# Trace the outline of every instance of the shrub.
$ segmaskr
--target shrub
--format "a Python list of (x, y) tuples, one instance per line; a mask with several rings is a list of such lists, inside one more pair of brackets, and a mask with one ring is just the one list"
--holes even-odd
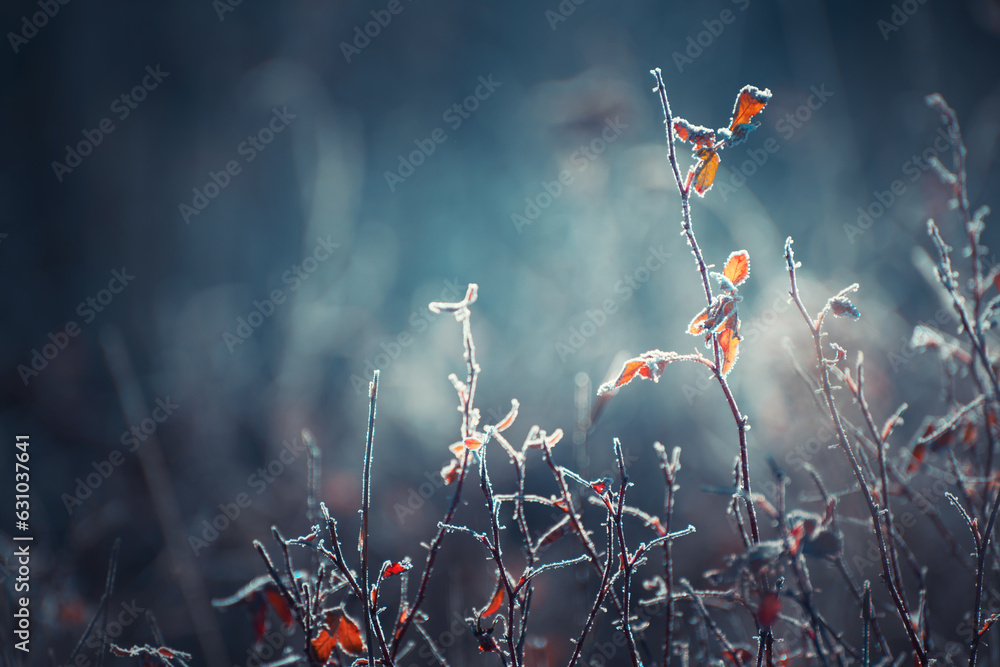
[[(682, 450), (653, 443), (664, 483), (662, 509), (654, 513), (629, 503), (631, 482), (621, 442), (613, 440), (616, 475), (589, 480), (558, 461), (562, 430), (531, 426), (518, 447), (508, 438), (518, 419), (518, 401), (498, 423), (485, 425), (475, 402), (480, 371), (471, 321), (479, 287), (471, 283), (461, 301), (430, 303), (431, 312), (452, 314), (460, 326), (466, 375), (448, 377), (458, 397), (459, 431), (440, 476), (454, 492), (418, 566), (403, 554), (393, 554), (373, 568), (369, 524), (379, 372), (371, 380), (357, 559), (346, 553), (337, 520), (317, 498), (318, 448), (308, 431), (302, 435), (310, 450), (309, 534), (287, 539), (274, 527), (272, 548), (255, 541), (265, 572), (217, 607), (246, 606), (251, 616), (255, 642), (261, 648), (271, 625), (297, 630), (297, 645), (274, 650), (269, 664), (402, 664), (415, 651), (447, 666), (447, 646), (429, 633), (425, 602), (434, 595), (432, 573), (444, 545), (470, 543), (487, 559), (483, 576), (496, 583), (478, 608), (466, 610), (465, 621), (485, 659), (511, 666), (547, 664), (552, 655), (566, 655), (568, 664), (876, 665), (976, 663), (998, 614), (984, 610), (984, 600), (996, 598), (997, 545), (992, 539), (1000, 502), (994, 458), (1000, 385), (989, 332), (999, 312), (1000, 269), (985, 266), (981, 239), (987, 207), (972, 211), (966, 195), (965, 150), (955, 114), (937, 94), (926, 100), (940, 114), (955, 147), (953, 168), (932, 160), (960, 217), (971, 278), (961, 281), (949, 247), (933, 219), (926, 226), (936, 256), (937, 278), (961, 324), (955, 335), (923, 325), (914, 328), (912, 347), (938, 352), (949, 393), (941, 416), (927, 416), (916, 439), (894, 459), (887, 454), (908, 405), (887, 416), (874, 415), (867, 401), (863, 354), (852, 356), (825, 331), (831, 317), (857, 319), (862, 315), (851, 298), (857, 283), (827, 298), (817, 312), (810, 309), (813, 296), (801, 293), (791, 237), (783, 246), (791, 299), (812, 341), (811, 361), (796, 361), (817, 404), (815, 419), (824, 421), (854, 480), (849, 489), (831, 490), (818, 469), (801, 460), (817, 491), (818, 511), (794, 506), (788, 495), (792, 475), (771, 457), (763, 494), (751, 485), (749, 423), (728, 383), (740, 352), (740, 290), (751, 274), (747, 250), (732, 251), (719, 273), (711, 272), (693, 227), (691, 198), (708, 196), (725, 149), (751, 139), (755, 117), (764, 112), (771, 93), (748, 85), (739, 92), (728, 127), (712, 130), (673, 116), (659, 70), (653, 71), (666, 125), (669, 164), (680, 196), (682, 229), (694, 257), (707, 305), (686, 328), (705, 343), (708, 354), (653, 350), (627, 361), (618, 376), (598, 389), (598, 408), (638, 377), (658, 382), (673, 362), (693, 362), (708, 369), (725, 398), (735, 426), (735, 463), (727, 517), (743, 545), (722, 567), (704, 572), (709, 587), (699, 589), (674, 573), (674, 552), (697, 527), (678, 528), (673, 521)], [(569, 569), (587, 573), (592, 601), (583, 624), (551, 651), (528, 629), (541, 612), (533, 596), (539, 582)], [(943, 591), (928, 588), (933, 574), (903, 532), (916, 522), (910, 508), (927, 516), (958, 573), (951, 594), (962, 599), (968, 612), (952, 632), (932, 613)], [(158, 637), (156, 646), (110, 647), (114, 655), (136, 657), (148, 664), (182, 664), (189, 657), (164, 647)], [(948, 506), (939, 508), (915, 482), (930, 470), (949, 479)], [(485, 452), (497, 448), (505, 453), (515, 481), (511, 488), (494, 487)], [(857, 624), (839, 628), (830, 620), (845, 596), (857, 607)], [(545, 495), (527, 487), (528, 469), (546, 469), (556, 493)], [(861, 558), (876, 562), (880, 579), (858, 581), (850, 564)], [(462, 519), (458, 509), (477, 481), (481, 497), (478, 515)], [(845, 538), (844, 524), (863, 525), (875, 545), (869, 549)], [(684, 175), (676, 149), (677, 141), (691, 144), (694, 162)], [(555, 519), (538, 526), (527, 507), (544, 507)], [(550, 546), (569, 541), (573, 555), (553, 558)], [(401, 582), (398, 603), (388, 600), (390, 580)], [(956, 535), (954, 518), (961, 518), (971, 535)], [(860, 494), (859, 512), (841, 507)], [(408, 593), (410, 572), (417, 574), (414, 594)]]

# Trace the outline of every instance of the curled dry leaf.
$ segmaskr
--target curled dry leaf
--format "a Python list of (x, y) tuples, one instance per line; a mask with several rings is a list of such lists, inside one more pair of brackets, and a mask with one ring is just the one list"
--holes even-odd
[(657, 382), (668, 364), (677, 361), (696, 361), (714, 369), (713, 363), (700, 354), (679, 354), (675, 352), (666, 352), (658, 350), (651, 350), (635, 358), (626, 361), (617, 379), (604, 384), (598, 389), (598, 396), (613, 391), (627, 384), (637, 377), (642, 377)]

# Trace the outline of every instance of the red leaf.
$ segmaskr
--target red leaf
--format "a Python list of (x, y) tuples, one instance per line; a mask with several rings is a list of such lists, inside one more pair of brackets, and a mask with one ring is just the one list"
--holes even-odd
[(760, 605), (758, 609), (757, 618), (759, 625), (765, 628), (770, 628), (776, 620), (781, 609), (782, 604), (780, 599), (776, 593), (766, 593), (762, 598)]
[(408, 556), (399, 562), (393, 562), (385, 566), (381, 574), (381, 578), (386, 578), (400, 574), (411, 569), (412, 564)]
[(253, 631), (254, 643), (256, 645), (260, 644), (264, 638), (266, 630), (266, 604), (262, 599), (258, 599), (255, 603), (252, 603), (250, 608), (251, 622)]
[(731, 253), (726, 263), (723, 273), (724, 276), (731, 281), (734, 286), (738, 286), (745, 281), (749, 274), (749, 253), (745, 250), (742, 250)]
[(501, 578), (504, 575), (501, 573), (498, 577), (496, 590), (489, 603), (482, 611), (479, 615), (480, 620), (498, 612), (504, 600), (504, 587)]
[(911, 452), (911, 460), (906, 468), (906, 472), (908, 475), (917, 471), (923, 464), (926, 458), (928, 449), (926, 443), (918, 443)]
[(740, 664), (747, 665), (752, 661), (754, 656), (746, 648), (737, 648), (731, 652), (727, 650), (723, 651), (723, 655), (726, 659), (731, 661), (735, 666)]
[(330, 629), (335, 626), (337, 619), (337, 612), (331, 611), (327, 613), (324, 626), (311, 642), (312, 649), (324, 664), (328, 660), (336, 643), (335, 633), (331, 633)]
[(266, 588), (265, 594), (268, 601), (272, 607), (281, 619), (285, 626), (290, 628), (294, 621), (293, 615), (291, 610), (285, 599), (276, 588)]

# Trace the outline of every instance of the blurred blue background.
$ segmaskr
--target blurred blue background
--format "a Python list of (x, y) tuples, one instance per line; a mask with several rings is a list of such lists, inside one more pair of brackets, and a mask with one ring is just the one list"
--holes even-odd
[[(459, 324), (427, 310), (428, 301), (460, 299), (470, 281), (481, 288), (471, 317), (482, 372), (477, 403), (487, 424), (499, 420), (516, 397), (521, 405), (514, 442), (533, 424), (566, 431), (562, 462), (593, 478), (610, 469), (613, 435), (635, 458), (635, 502), (654, 512), (663, 505), (651, 442), (684, 447), (677, 525), (696, 524), (700, 533), (677, 547), (679, 568), (694, 580), (739, 544), (722, 515), (726, 497), (702, 494), (700, 486), (730, 484), (737, 437), (725, 400), (699, 366), (672, 368), (660, 383), (630, 386), (609, 402), (585, 438), (579, 424), (580, 400), (619, 369), (623, 354), (703, 348), (684, 328), (705, 303), (700, 281), (680, 229), (679, 198), (668, 167), (662, 115), (649, 70), (661, 66), (674, 114), (710, 128), (727, 125), (737, 91), (748, 82), (774, 93), (747, 143), (723, 152), (716, 187), (692, 205), (695, 229), (708, 262), (721, 265), (732, 250), (748, 249), (752, 268), (740, 305), (746, 339), (730, 382), (750, 421), (754, 479), (766, 479), (765, 452), (784, 460), (824, 424), (785, 350), (787, 337), (811, 368), (804, 325), (787, 304), (782, 242), (794, 236), (803, 293), (814, 310), (841, 287), (859, 281), (861, 320), (832, 327), (844, 348), (865, 351), (873, 410), (884, 419), (905, 399), (912, 406), (899, 448), (928, 413), (943, 413), (936, 360), (912, 355), (906, 344), (913, 324), (935, 320), (953, 334), (951, 315), (928, 281), (925, 220), (933, 216), (956, 248), (963, 245), (947, 192), (925, 162), (939, 137), (940, 120), (923, 96), (939, 91), (959, 114), (967, 148), (971, 204), (996, 204), (1000, 123), (1000, 4), (993, 0), (826, 3), (819, 0), (674, 2), (316, 2), (40, 3), (19, 1), (2, 7), (4, 159), (0, 171), (0, 277), (4, 285), (0, 433), (33, 437), (35, 573), (47, 599), (35, 625), (64, 660), (101, 594), (111, 542), (123, 538), (119, 591), (155, 610), (170, 644), (199, 653), (191, 610), (174, 584), (176, 566), (193, 571), (209, 597), (228, 594), (263, 570), (249, 543), (277, 523), (287, 535), (305, 531), (305, 456), (298, 455), (260, 489), (250, 477), (309, 427), (323, 448), (322, 497), (355, 535), (369, 378), (381, 369), (374, 478), (376, 559), (410, 556), (418, 563), (451, 492), (435, 489), (414, 513), (399, 511), (447, 461), (460, 421), (448, 372), (464, 375)], [(454, 536), (433, 603), (443, 617), (482, 604), (493, 583), (473, 546)], [(245, 664), (250, 631), (241, 613), (212, 614), (230, 663), (198, 654), (205, 664)], [(155, 440), (177, 519), (165, 525), (151, 496), (142, 449)], [(126, 354), (147, 413), (122, 414), (120, 389), (101, 343)], [(242, 492), (253, 499), (240, 518), (200, 550), (188, 541)], [(580, 619), (559, 616), (550, 590), (540, 584), (538, 615), (552, 613), (553, 659), (565, 660), (565, 637)], [(823, 445), (809, 460), (827, 462), (830, 487), (847, 486), (846, 465)], [(83, 500), (75, 489), (116, 452), (124, 461)], [(551, 482), (539, 463), (528, 483), (549, 494)], [(164, 545), (170, 530), (185, 550), (179, 566)], [(148, 421), (159, 399), (177, 404), (165, 419)], [(501, 454), (493, 465), (498, 486), (512, 479)], [(815, 495), (798, 468), (793, 497)], [(150, 641), (140, 623), (127, 630), (129, 641)], [(482, 502), (469, 488), (470, 513)]]

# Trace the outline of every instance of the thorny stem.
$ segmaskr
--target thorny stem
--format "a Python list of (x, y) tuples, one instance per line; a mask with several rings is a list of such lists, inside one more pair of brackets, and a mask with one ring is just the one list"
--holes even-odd
[[(690, 203), (690, 184), (686, 185), (681, 176), (677, 161), (674, 140), (674, 123), (667, 96), (661, 70), (657, 68), (651, 71), (656, 80), (656, 89), (659, 95), (664, 114), (669, 152), (669, 159), (682, 204), (682, 228), (696, 260), (708, 304), (711, 305), (713, 297), (709, 280), (708, 269), (694, 233), (691, 220)], [(715, 375), (725, 395), (738, 429), (740, 449), (743, 496), (746, 504), (753, 544), (759, 543), (760, 539), (756, 513), (751, 493), (747, 440), (748, 417), (742, 414), (726, 379), (722, 374), (721, 354), (717, 339), (712, 336), (715, 365)]]
[(913, 649), (917, 664), (924, 667), (928, 664), (926, 652), (917, 636), (908, 610), (896, 586), (888, 560), (887, 550), (879, 516), (880, 511), (873, 498), (863, 473), (849, 443), (840, 414), (835, 402), (830, 377), (830, 368), (822, 350), (822, 338), (820, 328), (822, 324), (822, 313), (815, 322), (811, 317), (801, 299), (797, 286), (791, 236), (787, 238), (785, 246), (785, 256), (790, 282), (790, 295), (807, 324), (814, 341), (823, 393), (838, 437), (838, 442), (848, 459), (868, 506), (879, 547), (885, 584), (888, 588)]

